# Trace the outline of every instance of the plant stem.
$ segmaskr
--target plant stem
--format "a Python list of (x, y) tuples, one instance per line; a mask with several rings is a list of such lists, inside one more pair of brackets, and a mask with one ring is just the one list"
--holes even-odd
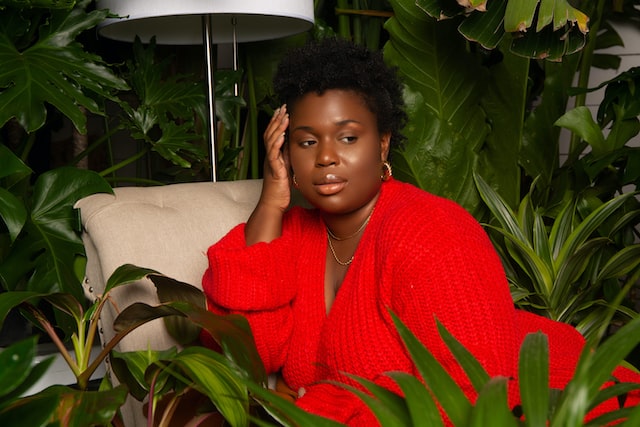
[(149, 152), (149, 148), (145, 148), (145, 149), (115, 165), (111, 167), (106, 169), (99, 173), (100, 176), (104, 177), (130, 164), (136, 161), (141, 158)]
[(352, 10), (348, 8), (348, 2), (345, 0), (337, 0), (337, 6), (334, 13), (338, 16), (338, 35), (343, 38), (350, 39), (351, 37), (351, 32), (349, 20), (349, 16), (342, 11), (348, 10)]
[(249, 158), (251, 165), (251, 178), (257, 178), (260, 172), (259, 151), (257, 120), (258, 113), (257, 108), (257, 101), (255, 91), (255, 84), (252, 63), (249, 57), (247, 60), (247, 78), (248, 106), (248, 117), (247, 121), (248, 125), (249, 139), (245, 138), (245, 154), (247, 145), (250, 151)]
[(80, 380), (80, 374), (77, 363), (73, 359), (65, 346), (56, 333), (53, 327), (44, 314), (34, 306), (30, 304), (24, 304), (21, 306), (31, 313), (48, 335), (72, 371), (78, 382), (78, 386), (82, 388), (84, 384)]
[[(602, 19), (604, 8), (606, 4), (606, 0), (597, 0), (595, 11), (590, 18), (591, 24), (587, 38), (587, 43), (582, 51), (577, 86), (579, 88), (588, 88), (590, 72), (592, 66), (594, 53), (597, 41), (597, 35)], [(569, 150), (570, 156), (581, 147), (580, 141), (580, 137), (572, 132)], [(574, 107), (584, 106), (586, 101), (586, 93), (580, 93), (575, 96)], [(574, 154), (579, 155), (579, 153)]]
[(27, 163), (28, 157), (35, 143), (36, 139), (36, 132), (32, 132), (28, 134), (28, 135), (25, 147), (24, 148), (21, 156), (21, 160), (26, 163)]

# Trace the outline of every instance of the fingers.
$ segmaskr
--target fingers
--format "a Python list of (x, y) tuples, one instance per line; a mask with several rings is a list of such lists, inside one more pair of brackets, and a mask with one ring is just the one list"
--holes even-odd
[(285, 132), (289, 124), (289, 117), (285, 104), (275, 111), (273, 116), (264, 133), (265, 146), (266, 150), (267, 167), (269, 170), (265, 171), (270, 173), (276, 178), (283, 179), (288, 177), (287, 166), (281, 149), (285, 141)]
[[(275, 110), (274, 114), (264, 133), (264, 138), (267, 152), (276, 151), (280, 150), (285, 140), (284, 136), (289, 123), (289, 116), (287, 110), (286, 104)], [(276, 150), (272, 150), (273, 147)]]

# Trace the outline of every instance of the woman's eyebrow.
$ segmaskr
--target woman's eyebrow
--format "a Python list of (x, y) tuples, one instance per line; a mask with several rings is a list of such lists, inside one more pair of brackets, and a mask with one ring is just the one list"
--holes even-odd
[[(340, 120), (334, 123), (337, 127), (339, 127), (347, 125), (353, 123), (357, 124), (361, 124), (362, 123), (357, 120), (353, 119), (343, 119), (345, 120)], [(314, 128), (310, 126), (302, 125), (295, 127), (291, 129), (291, 132), (298, 131), (296, 130), (308, 131), (310, 132), (314, 130)]]

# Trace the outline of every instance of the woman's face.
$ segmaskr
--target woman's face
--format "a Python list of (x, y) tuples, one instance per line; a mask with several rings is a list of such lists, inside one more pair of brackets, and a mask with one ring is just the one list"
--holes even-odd
[(388, 156), (390, 134), (380, 134), (377, 127), (376, 116), (369, 110), (361, 96), (353, 91), (339, 90), (329, 90), (321, 95), (309, 93), (296, 102), (290, 113), (288, 154), (297, 187), (308, 201), (317, 208), (327, 213), (334, 214), (351, 213), (365, 206), (375, 198), (379, 191), (381, 184), (382, 163)]

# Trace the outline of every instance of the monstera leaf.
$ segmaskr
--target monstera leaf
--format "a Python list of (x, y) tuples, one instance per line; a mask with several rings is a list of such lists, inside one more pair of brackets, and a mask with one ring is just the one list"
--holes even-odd
[(24, 224), (20, 232), (14, 231), (16, 237), (10, 252), (0, 264), (0, 281), (7, 290), (28, 290), (45, 293), (61, 291), (68, 292), (75, 296), (79, 301), (83, 301), (83, 294), (73, 270), (76, 256), (84, 254), (84, 248), (77, 231), (77, 217), (72, 205), (82, 197), (99, 192), (112, 192), (110, 185), (95, 172), (66, 167), (52, 170), (40, 176), (35, 184)]
[(46, 12), (32, 8), (17, 9), (0, 13), (0, 79), (0, 127), (14, 117), (27, 132), (33, 132), (43, 126), (47, 117), (46, 104), (52, 105), (71, 120), (76, 128), (82, 133), (86, 133), (86, 119), (83, 109), (100, 114), (100, 108), (93, 96), (109, 98), (114, 90), (127, 88), (125, 82), (109, 70), (98, 56), (89, 53), (75, 40), (80, 33), (93, 27), (107, 17), (107, 10), (87, 12), (83, 9), (91, 2), (84, 0), (71, 9), (53, 9)]

